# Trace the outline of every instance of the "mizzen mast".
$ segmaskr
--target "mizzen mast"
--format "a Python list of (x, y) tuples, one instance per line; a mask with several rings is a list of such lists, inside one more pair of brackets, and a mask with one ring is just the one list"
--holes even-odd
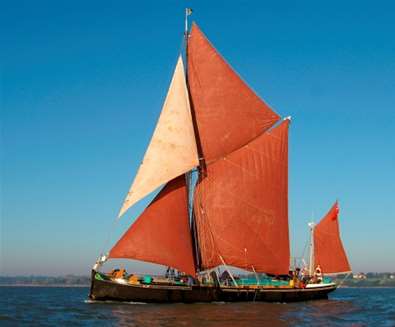
[(313, 222), (309, 222), (308, 225), (310, 229), (310, 242), (309, 247), (310, 251), (309, 256), (309, 275), (312, 276), (314, 272), (314, 231), (315, 223)]

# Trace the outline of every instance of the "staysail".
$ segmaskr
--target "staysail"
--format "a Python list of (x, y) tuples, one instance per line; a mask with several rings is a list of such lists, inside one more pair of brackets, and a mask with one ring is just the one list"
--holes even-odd
[(201, 31), (196, 24), (193, 24), (188, 43), (188, 81), (197, 127), (197, 132), (201, 145), (204, 159), (209, 162), (224, 156), (246, 144), (279, 121), (279, 116), (250, 89), (216, 50)]
[(198, 158), (197, 149), (189, 103), (189, 98), (185, 78), (184, 68), (181, 55), (178, 60), (168, 93), (152, 138), (133, 183), (127, 195), (119, 214), (119, 218), (125, 211), (138, 201), (160, 186), (174, 178), (190, 170), (194, 167), (198, 165)]
[(339, 209), (338, 202), (336, 202), (322, 220), (318, 223), (314, 229), (314, 266), (320, 265), (322, 269), (323, 273), (341, 273), (350, 272), (351, 268), (340, 237), (340, 232), (338, 219)]
[(195, 267), (193, 255), (191, 234), (189, 224), (189, 218), (187, 204), (187, 195), (186, 180), (184, 174), (168, 183), (110, 251), (109, 258), (124, 258), (135, 259), (170, 266), (191, 275), (195, 275)]
[(281, 124), (269, 131), (259, 136), (248, 144), (217, 161), (208, 165), (206, 175), (197, 186), (195, 197), (194, 209), (196, 214), (202, 263), (202, 269), (208, 269), (226, 263), (226, 264), (248, 270), (278, 274), (288, 274), (289, 266), (288, 201), (288, 132), (289, 120), (285, 120)]

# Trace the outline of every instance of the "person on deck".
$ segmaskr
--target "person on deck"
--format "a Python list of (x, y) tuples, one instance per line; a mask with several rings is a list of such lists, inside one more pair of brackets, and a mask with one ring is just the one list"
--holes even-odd
[(306, 284), (310, 279), (309, 273), (307, 269), (304, 266), (301, 272), (301, 280), (304, 281), (302, 282)]
[(125, 269), (123, 268), (119, 270), (118, 268), (118, 271), (112, 276), (116, 279), (119, 279), (124, 278), (127, 274)]
[(187, 285), (189, 286), (193, 286), (195, 282), (192, 276), (188, 276)]
[(321, 283), (323, 280), (322, 270), (320, 265), (318, 264), (315, 270), (314, 276), (316, 281), (316, 283)]

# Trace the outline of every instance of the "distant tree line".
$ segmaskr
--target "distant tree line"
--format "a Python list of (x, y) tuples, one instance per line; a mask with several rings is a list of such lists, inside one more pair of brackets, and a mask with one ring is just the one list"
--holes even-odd
[(340, 275), (333, 279), (337, 284), (341, 283), (343, 286), (354, 287), (395, 287), (395, 273), (382, 273), (368, 272), (370, 273), (363, 274), (365, 278), (353, 278), (352, 274), (345, 279), (346, 275)]
[[(20, 285), (43, 286), (90, 286), (90, 276), (67, 275), (63, 276), (33, 276), (0, 276), (0, 285)], [(336, 283), (340, 283), (344, 286), (353, 287), (395, 287), (395, 273), (378, 273), (371, 272), (364, 274), (367, 278), (361, 279), (353, 278), (352, 274), (345, 279), (346, 275), (340, 275), (333, 279)], [(255, 278), (255, 275), (246, 275), (243, 277), (248, 277)]]
[(31, 276), (0, 276), (0, 285), (31, 285), (44, 286), (61, 285), (70, 286), (74, 285), (79, 286), (90, 286), (90, 276), (78, 276), (74, 275), (58, 276)]

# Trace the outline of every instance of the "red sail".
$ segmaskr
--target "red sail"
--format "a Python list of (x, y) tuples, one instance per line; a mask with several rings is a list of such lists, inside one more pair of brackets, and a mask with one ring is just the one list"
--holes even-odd
[(268, 107), (243, 81), (232, 69), (210, 43), (195, 23), (192, 28), (188, 44), (188, 76), (189, 88), (196, 120), (198, 134), (203, 155), (207, 162), (217, 159), (226, 155), (246, 144), (266, 130), (267, 130), (279, 120), (279, 116)]
[(289, 249), (288, 218), (288, 129), (289, 121), (285, 120), (280, 125), (261, 135), (248, 144), (230, 154), (222, 159), (208, 165), (206, 177), (201, 180), (196, 189), (194, 208), (198, 230), (199, 242), (202, 260), (202, 269), (209, 269), (224, 263), (245, 269), (276, 274), (288, 274), (290, 254)]
[(351, 271), (351, 269), (344, 249), (340, 238), (340, 234), (338, 218), (339, 207), (337, 201), (330, 210), (314, 229), (314, 264), (321, 266), (323, 273), (342, 273)]
[(185, 176), (183, 175), (171, 181), (167, 184), (111, 250), (109, 254), (109, 258), (127, 258), (145, 261), (173, 267), (190, 275), (195, 275), (195, 266), (193, 256), (191, 233), (189, 223), (187, 203), (187, 192)]

